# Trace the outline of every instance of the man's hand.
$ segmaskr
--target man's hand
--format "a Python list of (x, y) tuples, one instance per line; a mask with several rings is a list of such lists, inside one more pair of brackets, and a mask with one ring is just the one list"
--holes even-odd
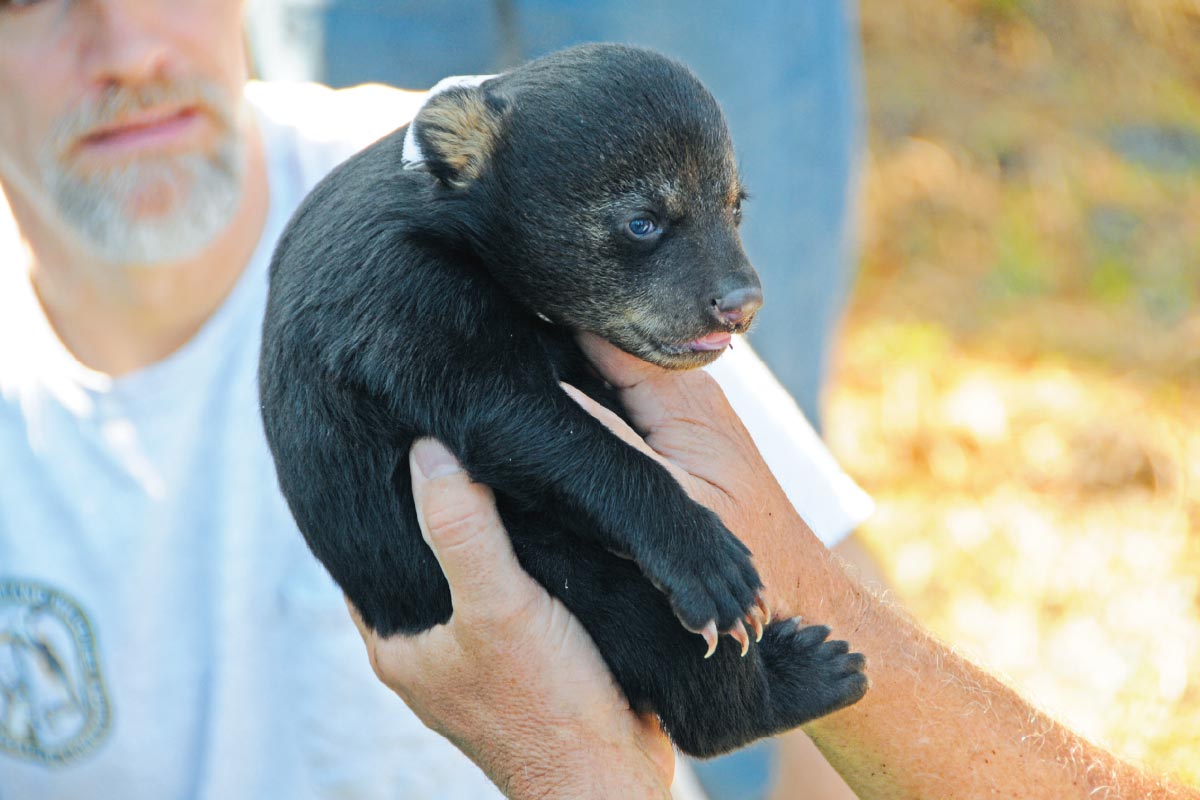
[(631, 356), (597, 337), (583, 333), (580, 338), (582, 349), (603, 377), (617, 389), (633, 427), (573, 387), (563, 385), (569, 395), (623, 440), (663, 465), (695, 501), (713, 510), (756, 556), (754, 562), (766, 586), (766, 595), (776, 617), (800, 615), (818, 620), (822, 594), (812, 593), (818, 604), (798, 604), (794, 586), (812, 570), (813, 560), (823, 558), (825, 549), (787, 499), (715, 380), (702, 370), (669, 371)]
[(655, 717), (633, 713), (590, 638), (575, 618), (520, 568), (487, 487), (472, 482), (445, 447), (428, 438), (414, 444), (410, 457), (414, 497), (422, 531), (449, 582), (454, 612), (448, 623), (418, 635), (383, 638), (366, 628), (352, 606), (350, 610), (362, 635), (377, 677), (400, 695), (426, 725), (447, 737), (477, 763), (507, 796), (514, 798), (667, 797), (674, 767), (673, 752)]

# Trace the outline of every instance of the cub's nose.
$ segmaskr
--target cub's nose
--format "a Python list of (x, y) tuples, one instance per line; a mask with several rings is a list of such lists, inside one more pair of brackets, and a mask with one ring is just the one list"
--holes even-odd
[(713, 312), (722, 324), (733, 325), (738, 325), (750, 319), (762, 307), (763, 295), (761, 288), (757, 286), (747, 286), (732, 291), (718, 299), (713, 299), (711, 303)]

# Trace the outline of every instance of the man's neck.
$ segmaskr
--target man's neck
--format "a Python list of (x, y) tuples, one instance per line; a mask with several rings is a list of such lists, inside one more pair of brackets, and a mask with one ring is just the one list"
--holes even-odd
[(226, 299), (251, 259), (265, 226), (269, 197), (265, 155), (259, 131), (253, 125), (245, 138), (247, 148), (245, 182), (238, 208), (226, 231), (194, 257), (178, 263), (115, 270), (112, 265), (98, 263), (45, 229), (34, 210), (22, 207), (19, 198), (10, 198), (13, 214), (31, 254), (30, 278), (50, 323), (67, 349), (86, 367), (114, 376), (128, 374), (165, 358), (190, 340)]

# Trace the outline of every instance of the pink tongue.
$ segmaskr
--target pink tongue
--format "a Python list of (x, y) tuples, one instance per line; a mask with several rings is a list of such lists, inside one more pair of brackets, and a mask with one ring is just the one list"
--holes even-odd
[(706, 351), (719, 350), (729, 345), (731, 338), (731, 334), (727, 332), (717, 332), (694, 340), (688, 345), (691, 349), (699, 351)]

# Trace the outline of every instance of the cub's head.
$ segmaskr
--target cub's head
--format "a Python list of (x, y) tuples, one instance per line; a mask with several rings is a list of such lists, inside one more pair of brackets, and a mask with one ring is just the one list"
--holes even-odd
[(491, 271), (528, 309), (562, 325), (598, 334), (630, 353), (668, 368), (688, 368), (713, 361), (728, 343), (730, 334), (746, 330), (763, 301), (760, 283), (742, 248), (738, 232), (745, 192), (739, 180), (731, 142), (717, 102), (686, 68), (651, 51), (612, 45), (586, 45), (548, 56), (477, 86), (454, 88), (431, 98), (413, 125), (426, 167), (439, 181), (439, 196), (468, 209), (470, 240)]

